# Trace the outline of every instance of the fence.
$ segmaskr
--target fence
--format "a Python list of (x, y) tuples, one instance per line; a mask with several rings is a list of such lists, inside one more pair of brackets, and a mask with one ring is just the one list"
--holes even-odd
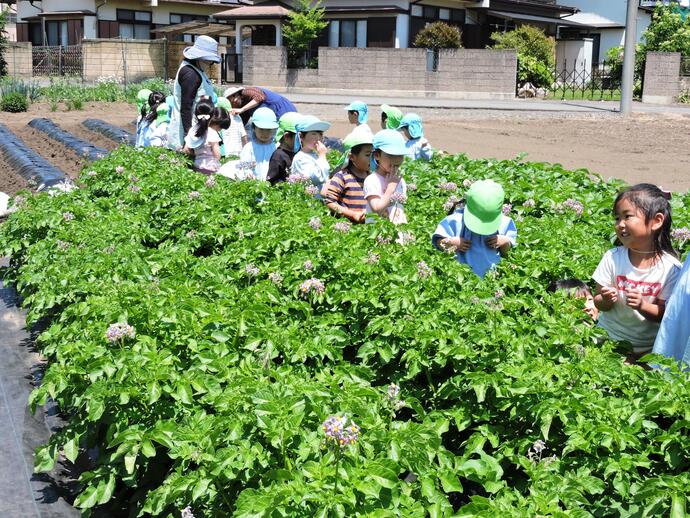
[(570, 68), (566, 62), (562, 67), (554, 69), (553, 75), (554, 79), (550, 91), (552, 97), (562, 99), (612, 100), (620, 100), (621, 88), (621, 79), (620, 68), (607, 62), (603, 62), (590, 68), (573, 63)]
[(75, 45), (71, 46), (32, 46), (32, 72), (34, 76), (82, 76), (82, 45)]

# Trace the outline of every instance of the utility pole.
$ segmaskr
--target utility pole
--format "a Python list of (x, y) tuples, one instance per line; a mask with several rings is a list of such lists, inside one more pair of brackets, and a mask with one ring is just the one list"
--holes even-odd
[(622, 75), (622, 79), (620, 109), (620, 113), (625, 116), (629, 116), (632, 112), (632, 104), (634, 84), (634, 75), (636, 52), (636, 20), (639, 0), (628, 0), (627, 5), (627, 10), (625, 34), (624, 59)]

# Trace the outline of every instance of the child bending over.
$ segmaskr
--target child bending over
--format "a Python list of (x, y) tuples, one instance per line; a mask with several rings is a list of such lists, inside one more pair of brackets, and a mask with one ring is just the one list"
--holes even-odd
[(455, 253), (456, 260), (461, 263), (468, 264), (478, 276), (483, 277), (490, 269), (494, 268), (516, 243), (517, 229), (512, 219), (503, 214), (504, 192), (502, 186), (492, 180), (483, 180), (473, 183), (467, 192), (465, 205), (453, 208), (450, 214), (440, 222), (432, 236), (432, 244), (439, 250)]

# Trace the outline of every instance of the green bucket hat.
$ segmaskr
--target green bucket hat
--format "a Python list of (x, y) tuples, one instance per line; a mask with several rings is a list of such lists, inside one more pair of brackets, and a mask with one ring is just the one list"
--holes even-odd
[(358, 127), (345, 137), (342, 142), (343, 146), (343, 153), (338, 163), (338, 168), (343, 168), (347, 166), (349, 162), (349, 157), (348, 157), (350, 150), (356, 146), (366, 144), (373, 144), (373, 134), (367, 129), (359, 129), (362, 127)]
[(165, 103), (160, 103), (157, 108), (157, 113), (156, 124), (157, 126), (164, 123), (169, 123), (168, 109), (168, 105)]
[(498, 231), (502, 220), (503, 215), (502, 211), (505, 195), (502, 186), (492, 180), (482, 180), (474, 183), (472, 185), (466, 193), (466, 205), (464, 210), (463, 221), (466, 227), (471, 231), (480, 235), (490, 235)]
[(231, 112), (232, 108), (232, 106), (230, 102), (227, 98), (223, 97), (219, 97), (216, 102), (216, 107), (222, 108), (226, 110), (229, 114)]
[(388, 130), (389, 129), (397, 130), (403, 117), (403, 112), (399, 109), (395, 107), (384, 104), (381, 107), (382, 112), (386, 114), (387, 118), (386, 125)]
[(141, 113), (143, 107), (148, 104), (149, 97), (152, 93), (151, 89), (143, 89), (138, 91), (136, 98), (137, 109), (138, 113)]
[(276, 143), (279, 143), (286, 132), (297, 133), (296, 125), (301, 118), (300, 114), (296, 112), (285, 112), (280, 118), (278, 122), (279, 127), (276, 133), (275, 140)]

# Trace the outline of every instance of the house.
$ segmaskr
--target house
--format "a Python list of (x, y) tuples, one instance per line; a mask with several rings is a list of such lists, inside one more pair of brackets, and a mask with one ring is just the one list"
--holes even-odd
[(30, 42), (35, 45), (63, 46), (79, 44), (82, 39), (105, 38), (120, 38), (149, 39), (153, 37), (152, 30), (169, 25), (198, 20), (206, 20), (216, 13), (238, 5), (238, 0), (30, 0), (17, 0), (17, 41)]
[(8, 41), (16, 41), (16, 5), (13, 3), (6, 3), (0, 2), (0, 11), (4, 12), (7, 11), (7, 18), (5, 26), (4, 32)]
[[(579, 12), (567, 17), (568, 20), (582, 24), (586, 28), (576, 27), (563, 27), (559, 32), (559, 39), (563, 41), (575, 41), (590, 37), (592, 41), (592, 52), (589, 61), (595, 64), (604, 62), (610, 49), (624, 45), (627, 4), (627, 0), (568, 0), (568, 4), (578, 8)], [(640, 0), (637, 15), (636, 41), (641, 42), (643, 33), (651, 23), (651, 14), (657, 3), (676, 3), (680, 9), (690, 10), (690, 0), (663, 1), (659, 0)]]

